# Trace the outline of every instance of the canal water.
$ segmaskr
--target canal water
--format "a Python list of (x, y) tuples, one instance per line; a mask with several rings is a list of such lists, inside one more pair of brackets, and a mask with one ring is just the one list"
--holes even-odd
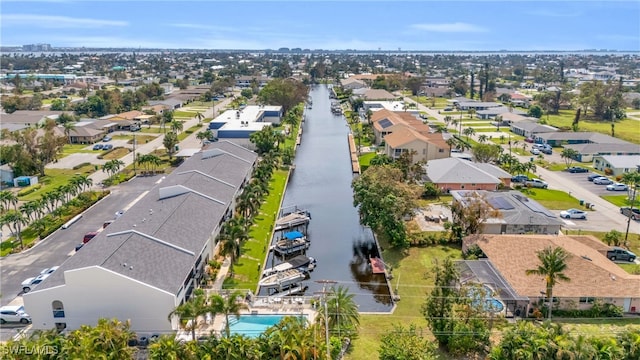
[[(330, 107), (329, 88), (325, 85), (315, 85), (311, 90), (312, 108), (305, 110), (306, 120), (303, 124), (302, 142), (297, 151), (295, 161), (296, 166), (290, 177), (283, 203), (283, 208), (293, 206), (310, 211), (312, 218), (308, 226), (308, 235), (311, 245), (306, 254), (317, 259), (317, 266), (305, 284), (310, 288), (305, 292), (307, 296), (322, 291), (323, 285), (315, 281), (322, 280), (332, 280), (343, 286), (348, 287), (361, 312), (383, 312), (390, 311), (392, 307), (390, 292), (384, 275), (379, 274), (373, 275), (368, 264), (368, 254), (377, 253), (372, 233), (369, 229), (361, 226), (357, 210), (353, 205), (353, 195), (351, 185), (353, 176), (347, 138), (349, 129), (343, 116), (332, 114)], [(274, 237), (281, 237), (282, 233), (276, 233)], [(272, 264), (271, 257), (267, 264)]]

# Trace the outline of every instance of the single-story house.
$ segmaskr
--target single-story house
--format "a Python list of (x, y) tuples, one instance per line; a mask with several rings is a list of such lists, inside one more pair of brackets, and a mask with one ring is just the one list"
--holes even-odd
[(449, 87), (445, 86), (424, 86), (420, 88), (420, 92), (426, 96), (429, 97), (445, 97), (451, 91)]
[(540, 139), (544, 142), (554, 147), (557, 147), (566, 144), (584, 144), (588, 143), (603, 144), (628, 144), (628, 142), (605, 134), (594, 132), (551, 132), (547, 133), (542, 133), (536, 134), (536, 138)]
[(592, 162), (596, 156), (611, 155), (640, 155), (640, 145), (624, 142), (626, 143), (604, 143), (600, 144), (596, 143), (588, 143), (565, 145), (563, 147), (575, 150), (579, 155), (574, 160), (581, 162)]
[(448, 146), (443, 138), (441, 133), (423, 134), (406, 125), (399, 125), (391, 134), (384, 136), (385, 148), (385, 154), (393, 159), (397, 159), (403, 153), (410, 153), (415, 151), (415, 155), (412, 159), (414, 163), (421, 162), (426, 162), (430, 160), (444, 158), (448, 156)]
[(36, 127), (45, 123), (47, 119), (55, 120), (60, 115), (64, 113), (63, 111), (44, 111), (18, 110), (10, 114), (2, 114), (2, 118), (0, 122), (0, 126), (3, 128), (12, 129), (10, 128), (19, 129), (30, 127)]
[(150, 106), (161, 105), (165, 106), (168, 109), (177, 109), (181, 107), (183, 103), (183, 100), (172, 97), (173, 98), (168, 98), (164, 100), (152, 100), (148, 101), (148, 102)]
[(425, 166), (426, 174), (426, 181), (434, 183), (440, 189), (444, 192), (448, 192), (452, 190), (497, 190), (502, 186), (509, 186), (511, 181), (511, 175), (505, 171), (494, 165), (486, 163), (477, 163), (462, 159), (451, 157), (428, 161)]
[(212, 131), (214, 137), (221, 139), (225, 139), (248, 148), (253, 149), (255, 145), (250, 142), (250, 134), (261, 130), (267, 126), (279, 124), (283, 115), (281, 106), (251, 105), (239, 110), (227, 110), (209, 122), (208, 129)]
[(257, 83), (258, 87), (261, 88), (265, 86), (270, 80), (269, 76), (265, 76), (259, 75), (261, 76), (239, 76), (236, 80), (235, 86), (238, 87), (242, 88), (246, 88), (251, 87), (253, 83)]
[(520, 192), (515, 190), (507, 191), (463, 190), (452, 190), (453, 202), (457, 202), (466, 207), (476, 201), (482, 201), (498, 212), (500, 216), (487, 219), (484, 224), (482, 234), (557, 234), (564, 223), (561, 219), (534, 200), (527, 197)]
[(482, 110), (486, 110), (492, 108), (504, 106), (502, 104), (494, 102), (467, 101), (458, 101), (457, 104), (458, 109), (463, 111), (472, 109), (476, 111)]
[(509, 124), (510, 131), (521, 136), (530, 137), (534, 138), (537, 134), (544, 133), (550, 133), (558, 131), (558, 129), (549, 125), (542, 125), (535, 122), (524, 120), (526, 121), (520, 121)]
[(485, 110), (480, 110), (476, 112), (476, 116), (481, 119), (489, 119), (494, 118), (499, 115), (510, 114), (516, 114), (524, 116), (526, 113), (521, 111), (517, 109), (511, 109), (505, 106), (499, 106), (495, 107), (489, 108)]
[(393, 100), (398, 98), (398, 96), (394, 95), (387, 91), (383, 89), (378, 89), (363, 88), (359, 89), (353, 90), (353, 96), (359, 97), (365, 100)]
[(538, 268), (539, 263), (537, 252), (549, 247), (553, 248), (560, 247), (568, 253), (566, 270), (563, 272), (571, 281), (558, 281), (553, 288), (553, 307), (561, 309), (590, 309), (596, 299), (621, 307), (625, 313), (640, 313), (640, 275), (632, 275), (610, 260), (602, 252), (602, 242), (592, 236), (540, 235), (508, 235), (481, 234), (466, 237), (463, 241), (463, 251), (475, 244), (480, 248), (486, 257), (491, 266), (499, 276), (497, 286), (501, 288), (501, 281), (516, 292), (519, 298), (525, 297), (531, 300), (525, 314), (532, 314), (534, 307), (539, 307), (541, 301), (545, 301), (546, 282), (544, 276), (526, 274), (526, 270)]
[(618, 176), (630, 172), (637, 172), (640, 166), (640, 155), (597, 155), (599, 156), (594, 156), (593, 163), (594, 168), (601, 171), (610, 171), (611, 175)]
[(350, 78), (344, 79), (341, 80), (341, 86), (346, 90), (352, 90), (359, 89), (367, 87), (367, 85), (364, 81), (351, 77)]
[(74, 330), (83, 325), (95, 325), (100, 318), (114, 318), (129, 320), (133, 331), (144, 334), (171, 332), (180, 326), (177, 318), (166, 319), (174, 308), (189, 300), (197, 283), (203, 278), (205, 265), (214, 257), (217, 236), (224, 221), (232, 216), (235, 200), (251, 177), (257, 154), (227, 141), (220, 141), (187, 159), (160, 183), (156, 185), (143, 197), (66, 261), (37, 287), (23, 296), (25, 310), (32, 316), (34, 329)]

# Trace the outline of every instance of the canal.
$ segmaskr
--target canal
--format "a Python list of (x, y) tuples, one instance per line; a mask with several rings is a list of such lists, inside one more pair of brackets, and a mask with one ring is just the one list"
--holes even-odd
[[(294, 205), (311, 213), (311, 220), (308, 227), (308, 235), (311, 245), (306, 254), (317, 259), (317, 266), (305, 284), (310, 288), (305, 292), (307, 296), (322, 291), (322, 284), (315, 282), (319, 280), (332, 280), (343, 286), (348, 287), (361, 312), (383, 312), (390, 311), (392, 307), (390, 292), (383, 274), (372, 275), (368, 264), (367, 255), (376, 249), (373, 236), (369, 229), (361, 227), (357, 210), (353, 205), (353, 198), (351, 184), (353, 176), (347, 138), (349, 129), (343, 116), (332, 114), (330, 107), (329, 88), (325, 85), (316, 85), (311, 90), (312, 108), (305, 110), (306, 120), (303, 124), (302, 142), (297, 151), (295, 161), (295, 169), (291, 175), (284, 197), (283, 208)], [(276, 233), (274, 237), (280, 237), (282, 233)]]

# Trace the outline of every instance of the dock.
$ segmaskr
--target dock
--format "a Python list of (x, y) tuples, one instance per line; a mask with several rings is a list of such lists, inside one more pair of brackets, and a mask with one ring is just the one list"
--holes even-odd
[(278, 231), (296, 228), (296, 227), (301, 226), (305, 226), (309, 223), (310, 219), (309, 213), (305, 211), (297, 211), (285, 215), (279, 218), (276, 222), (274, 229), (274, 231)]
[(358, 156), (357, 151), (352, 133), (348, 133), (348, 141), (351, 159), (352, 169), (353, 173), (357, 174), (361, 173)]
[(380, 258), (375, 257), (371, 257), (370, 260), (372, 271), (375, 274), (385, 274), (385, 266), (383, 262)]

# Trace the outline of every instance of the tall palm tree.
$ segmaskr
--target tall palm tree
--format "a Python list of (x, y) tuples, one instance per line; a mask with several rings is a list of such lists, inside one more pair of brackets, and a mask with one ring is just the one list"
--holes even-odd
[(22, 227), (27, 224), (27, 220), (22, 213), (16, 210), (9, 210), (3, 214), (0, 218), (0, 224), (4, 225), (5, 224), (11, 229), (20, 244), (20, 248), (23, 248), (23, 240), (21, 235)]
[(478, 136), (478, 142), (483, 143), (487, 142), (488, 140), (488, 136), (486, 134), (482, 134)]
[(178, 120), (175, 120), (170, 123), (171, 127), (171, 129), (174, 133), (178, 134), (183, 130), (184, 126), (183, 122)]
[(537, 256), (540, 262), (537, 268), (525, 270), (527, 275), (536, 275), (544, 277), (546, 284), (546, 295), (549, 306), (548, 311), (548, 318), (551, 319), (552, 311), (553, 288), (558, 281), (563, 281), (568, 282), (571, 280), (563, 273), (567, 269), (567, 265), (566, 261), (569, 255), (562, 247), (547, 247), (542, 250), (537, 252)]
[(196, 118), (198, 119), (198, 124), (202, 124), (201, 123), (204, 118), (204, 115), (200, 112), (196, 112), (195, 117)]
[(469, 138), (470, 136), (475, 134), (476, 132), (476, 130), (472, 127), (468, 127), (463, 130), (463, 134), (466, 135), (467, 141), (469, 141)]
[(17, 210), (17, 206), (18, 200), (17, 196), (12, 192), (7, 190), (2, 190), (4, 191), (0, 191), (0, 210), (3, 211), (7, 211), (11, 205), (14, 207), (14, 210)]
[(329, 327), (332, 333), (336, 333), (341, 336), (350, 337), (357, 333), (357, 327), (359, 324), (359, 318), (358, 305), (353, 301), (354, 295), (349, 293), (348, 288), (341, 286), (332, 288), (328, 296), (327, 305), (328, 319)]
[(190, 338), (194, 341), (196, 340), (195, 331), (199, 324), (198, 318), (204, 315), (210, 310), (206, 303), (206, 298), (202, 295), (197, 295), (173, 309), (168, 316), (168, 320), (171, 322), (173, 317), (177, 316), (180, 322), (180, 326), (185, 330), (191, 332), (192, 338)]
[(209, 309), (212, 313), (224, 314), (225, 318), (225, 331), (226, 337), (230, 337), (230, 331), (229, 316), (232, 315), (239, 316), (242, 310), (248, 310), (247, 304), (238, 299), (243, 299), (243, 293), (238, 290), (224, 297), (218, 294), (213, 294), (209, 299), (210, 304)]
[(70, 145), (71, 143), (71, 139), (70, 135), (73, 130), (75, 130), (76, 125), (72, 122), (66, 122), (63, 124), (65, 136), (67, 137), (67, 140)]

